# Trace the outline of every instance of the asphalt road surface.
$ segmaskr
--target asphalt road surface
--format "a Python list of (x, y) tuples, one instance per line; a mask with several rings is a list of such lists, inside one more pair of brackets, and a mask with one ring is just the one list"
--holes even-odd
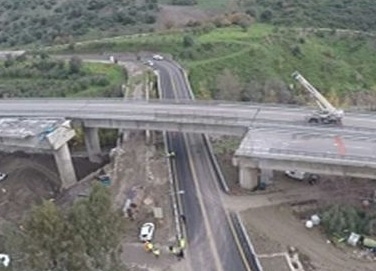
[[(303, 127), (306, 129), (316, 129), (317, 126), (308, 125), (304, 120), (304, 116), (312, 111), (308, 109), (285, 106), (274, 106), (258, 104), (234, 103), (215, 102), (209, 103), (200, 102), (192, 103), (187, 102), (179, 103), (175, 103), (170, 101), (150, 102), (135, 100), (126, 101), (120, 98), (112, 99), (84, 99), (54, 98), (47, 98), (43, 99), (0, 99), (0, 116), (39, 116), (60, 117), (90, 119), (124, 119), (144, 121), (173, 120), (177, 120), (189, 122), (202, 122), (217, 123), (221, 124), (221, 122), (228, 123), (242, 127), (248, 127), (253, 125), (269, 123), (281, 127), (286, 127), (291, 126), (290, 129), (295, 129), (295, 127)], [(343, 125), (335, 128), (338, 130), (355, 130), (359, 133), (367, 132), (374, 134), (376, 131), (376, 115), (372, 113), (347, 113), (343, 120)], [(176, 90), (181, 90), (178, 80), (175, 84)], [(167, 79), (162, 78), (162, 85), (165, 85)], [(329, 127), (333, 130), (333, 126), (324, 126)]]
[[(192, 134), (168, 133), (168, 140), (169, 148), (176, 153), (175, 162), (177, 173), (179, 189), (185, 191), (181, 198), (183, 210), (186, 217), (186, 229), (189, 246), (188, 246), (192, 270), (222, 271), (233, 270), (239, 271), (246, 270), (251, 270), (247, 266), (243, 251), (239, 247), (239, 242), (238, 238), (234, 232), (233, 226), (223, 206), (220, 195), (220, 190), (209, 157), (202, 135)], [(160, 74), (163, 97), (169, 98), (184, 99), (189, 98), (189, 90), (183, 74), (173, 65), (166, 61), (162, 61), (155, 64)]]

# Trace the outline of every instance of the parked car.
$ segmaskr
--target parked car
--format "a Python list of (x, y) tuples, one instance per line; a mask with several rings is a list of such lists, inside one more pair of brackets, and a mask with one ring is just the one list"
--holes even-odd
[(293, 179), (301, 181), (308, 181), (309, 184), (315, 184), (320, 178), (320, 176), (316, 174), (313, 174), (306, 172), (295, 170), (287, 170), (289, 171), (285, 171), (285, 175)]
[(0, 181), (2, 181), (6, 179), (8, 175), (5, 173), (0, 172)]
[(139, 237), (140, 241), (147, 242), (145, 241), (150, 241), (152, 240), (154, 235), (155, 225), (153, 223), (149, 222), (148, 223), (144, 223), (141, 228), (140, 231)]
[(163, 56), (159, 55), (160, 54), (155, 54), (154, 56), (153, 54), (153, 59), (156, 60), (163, 60), (164, 59)]
[(0, 254), (0, 266), (8, 267), (10, 263), (10, 259), (9, 255), (5, 254)]

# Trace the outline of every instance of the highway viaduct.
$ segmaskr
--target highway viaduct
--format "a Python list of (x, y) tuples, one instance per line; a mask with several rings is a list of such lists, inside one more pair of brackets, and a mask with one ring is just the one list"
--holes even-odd
[[(280, 170), (297, 169), (324, 174), (372, 178), (376, 177), (376, 140), (374, 136), (376, 129), (376, 121), (373, 114), (348, 113), (342, 127), (310, 126), (303, 122), (304, 116), (310, 112), (308, 108), (289, 107), (259, 104), (212, 102), (205, 102), (162, 100), (86, 99), (76, 99), (56, 98), (54, 99), (6, 99), (0, 100), (0, 117), (7, 118), (17, 117), (30, 118), (52, 118), (59, 119), (64, 118), (83, 126), (85, 134), (85, 141), (89, 157), (92, 161), (96, 161), (101, 153), (98, 134), (98, 128), (105, 128), (170, 131), (188, 133), (234, 135), (244, 137), (242, 142), (235, 154), (233, 164), (239, 167), (240, 177), (240, 182), (243, 187), (252, 189), (258, 184), (260, 177), (260, 169), (275, 169)], [(2, 139), (2, 145), (12, 145), (11, 140)], [(66, 186), (74, 182), (70, 180)], [(67, 161), (66, 157), (62, 160)]]

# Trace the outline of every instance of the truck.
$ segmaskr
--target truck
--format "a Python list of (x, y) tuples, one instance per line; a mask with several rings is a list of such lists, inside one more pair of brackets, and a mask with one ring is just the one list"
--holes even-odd
[(342, 123), (342, 119), (344, 115), (344, 110), (335, 108), (324, 96), (309, 83), (299, 72), (295, 71), (291, 76), (300, 83), (311, 95), (314, 99), (319, 108), (319, 109), (308, 116), (306, 116), (306, 121), (311, 124), (334, 124), (339, 125)]

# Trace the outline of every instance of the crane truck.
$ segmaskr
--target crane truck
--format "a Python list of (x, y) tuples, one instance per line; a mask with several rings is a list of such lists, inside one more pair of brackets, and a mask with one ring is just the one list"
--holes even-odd
[(326, 98), (307, 81), (299, 72), (295, 71), (291, 76), (300, 83), (311, 95), (315, 100), (320, 110), (314, 112), (310, 115), (306, 117), (307, 123), (318, 124), (341, 124), (342, 118), (344, 114), (343, 110), (335, 108)]

